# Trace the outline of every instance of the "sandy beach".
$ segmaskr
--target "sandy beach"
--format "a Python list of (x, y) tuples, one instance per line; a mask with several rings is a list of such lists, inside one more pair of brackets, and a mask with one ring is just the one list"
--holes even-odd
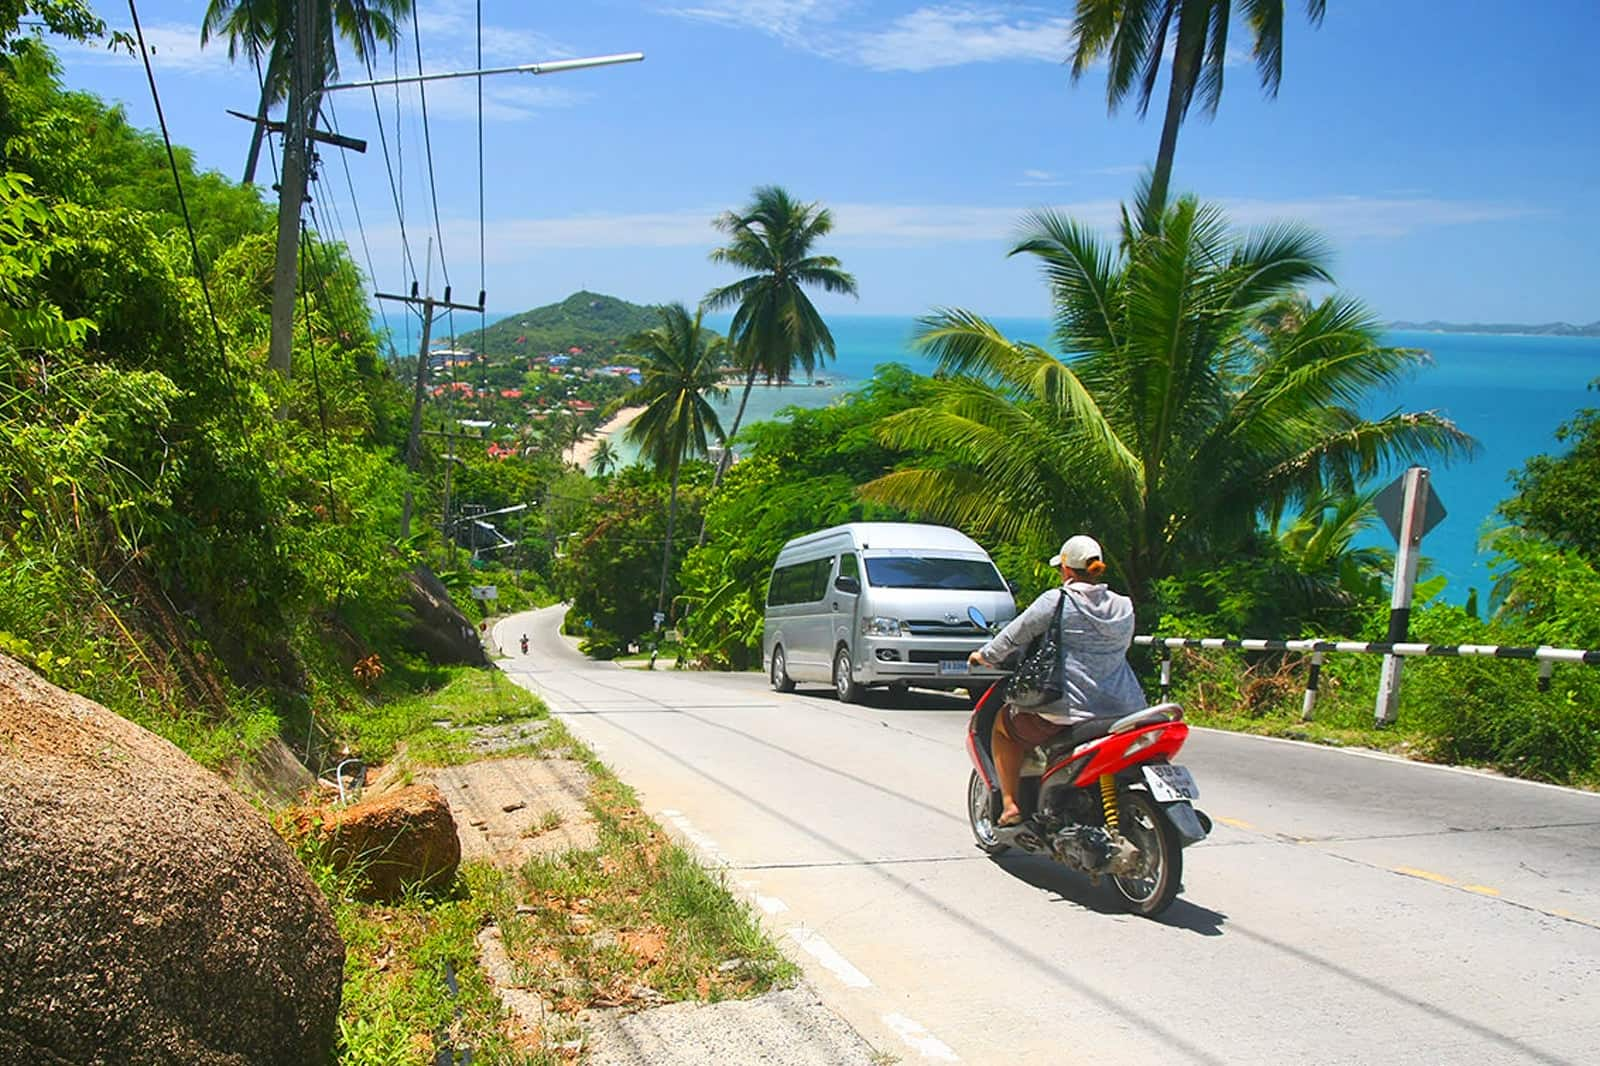
[(599, 443), (603, 440), (625, 428), (646, 409), (642, 406), (622, 408), (615, 416), (599, 427), (596, 431), (579, 442), (574, 449), (572, 461), (587, 474)]

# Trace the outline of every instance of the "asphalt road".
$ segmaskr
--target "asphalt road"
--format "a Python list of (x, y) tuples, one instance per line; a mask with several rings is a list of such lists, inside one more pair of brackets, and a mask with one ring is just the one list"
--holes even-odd
[[(823, 687), (779, 696), (759, 676), (628, 670), (586, 661), (557, 633), (560, 608), (511, 617), (496, 626), (508, 673), (534, 690), (631, 785), (663, 824), (692, 841), (797, 949), (825, 1000), (879, 1048), (908, 1062), (1487, 1063), (1600, 1063), (1600, 795), (1315, 746), (1196, 729), (1179, 759), (1194, 772), (1216, 832), (1186, 853), (1185, 894), (1157, 921), (1121, 914), (1113, 890), (1033, 856), (987, 858), (972, 845), (965, 815), (964, 701), (915, 691), (905, 706), (875, 692), (866, 705), (842, 705)], [(515, 652), (522, 632), (533, 642), (526, 657)]]

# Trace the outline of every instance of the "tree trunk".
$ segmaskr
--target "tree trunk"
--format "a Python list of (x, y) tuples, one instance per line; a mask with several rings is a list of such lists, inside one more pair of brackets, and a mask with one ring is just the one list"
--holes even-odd
[[(749, 370), (739, 406), (731, 429), (725, 437), (724, 441), (723, 454), (716, 468), (712, 488), (713, 493), (720, 486), (720, 482), (732, 460), (731, 443), (736, 436), (744, 415), (758, 367), (753, 363)], [(696, 543), (696, 547), (704, 545), (709, 515), (708, 507), (702, 518), (702, 524)]]
[(272, 86), (277, 76), (280, 63), (280, 49), (276, 47), (270, 50), (267, 69), (261, 91), (257, 114), (245, 168), (242, 184), (247, 185), (253, 184), (263, 142), (265, 138)]
[(1159, 229), (1168, 196), (1178, 131), (1187, 110), (1186, 101), (1196, 79), (1204, 42), (1205, 16), (1204, 5), (1186, 2), (1180, 15), (1179, 32), (1174, 50), (1173, 63), (1163, 127), (1145, 213), (1140, 222), (1143, 233), (1152, 233)]
[(675, 519), (681, 462), (674, 462), (672, 471), (671, 490), (661, 578), (656, 611), (659, 615), (665, 613), (666, 598), (670, 568), (672, 541)]

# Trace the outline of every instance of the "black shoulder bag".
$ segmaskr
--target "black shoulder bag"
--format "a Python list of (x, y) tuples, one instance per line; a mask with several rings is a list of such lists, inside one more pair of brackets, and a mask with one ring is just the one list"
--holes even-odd
[(1061, 642), (1060, 625), (1066, 593), (1062, 590), (1052, 622), (1043, 632), (1030, 643), (1018, 668), (1010, 680), (1007, 690), (1007, 700), (1015, 706), (1025, 708), (1040, 706), (1059, 700), (1064, 692), (1061, 664)]

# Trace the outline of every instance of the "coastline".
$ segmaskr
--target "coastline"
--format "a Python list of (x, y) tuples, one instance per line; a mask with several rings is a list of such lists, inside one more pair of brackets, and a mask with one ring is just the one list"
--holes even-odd
[(623, 407), (617, 414), (579, 442), (574, 449), (572, 460), (584, 473), (588, 473), (589, 466), (601, 441), (624, 429), (642, 414), (647, 409), (643, 406)]

